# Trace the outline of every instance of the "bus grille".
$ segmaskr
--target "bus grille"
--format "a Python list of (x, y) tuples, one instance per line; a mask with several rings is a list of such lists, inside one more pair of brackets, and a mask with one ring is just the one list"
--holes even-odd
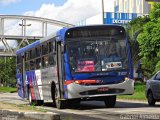
[(108, 89), (110, 90), (102, 91), (96, 90), (92, 90), (81, 92), (80, 91), (80, 95), (92, 95), (105, 94), (113, 94), (122, 93), (126, 90), (122, 89)]

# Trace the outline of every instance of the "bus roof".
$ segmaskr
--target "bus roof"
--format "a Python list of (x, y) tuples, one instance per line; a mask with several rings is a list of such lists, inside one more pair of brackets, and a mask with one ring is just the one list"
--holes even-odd
[(25, 51), (30, 49), (40, 44), (41, 43), (45, 42), (45, 41), (50, 39), (54, 37), (55, 36), (56, 36), (55, 32), (54, 34), (52, 34), (48, 36), (34, 42), (33, 43), (26, 46), (16, 51), (16, 54), (19, 54), (25, 52)]
[(69, 28), (63, 28), (57, 31), (57, 32), (50, 35), (41, 39), (34, 42), (33, 43), (26, 46), (16, 51), (16, 54), (19, 54), (24, 52), (40, 44), (41, 43), (42, 43), (54, 37), (62, 35), (60, 36), (63, 38), (64, 38), (66, 31), (71, 29), (80, 28), (90, 27), (103, 26), (116, 26), (123, 27), (119, 25), (109, 24), (111, 25), (96, 25), (82, 26), (76, 26)]

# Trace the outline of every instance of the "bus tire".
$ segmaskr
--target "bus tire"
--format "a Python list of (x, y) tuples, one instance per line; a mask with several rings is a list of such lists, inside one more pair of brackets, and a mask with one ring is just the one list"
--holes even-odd
[(42, 106), (44, 104), (44, 100), (37, 100), (36, 103), (37, 106)]
[(51, 89), (51, 95), (53, 102), (53, 106), (56, 107), (55, 94), (55, 87), (56, 87), (54, 82), (52, 82)]
[(42, 100), (32, 100), (31, 91), (29, 89), (29, 96), (28, 100), (29, 98), (29, 103), (30, 105), (34, 105), (39, 106), (44, 104), (44, 101)]
[(64, 109), (66, 106), (66, 101), (62, 100), (59, 100), (58, 93), (58, 91), (56, 87), (55, 89), (55, 103), (57, 108), (60, 109)]
[(115, 106), (116, 102), (116, 96), (107, 96), (104, 101), (105, 103), (105, 105), (107, 108), (111, 108)]
[(29, 105), (35, 105), (36, 103), (36, 101), (31, 99), (33, 98), (32, 97), (30, 89), (28, 95)]

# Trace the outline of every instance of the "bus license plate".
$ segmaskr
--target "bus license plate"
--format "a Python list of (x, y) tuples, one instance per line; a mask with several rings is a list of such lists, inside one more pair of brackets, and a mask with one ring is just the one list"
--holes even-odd
[(100, 87), (102, 88), (98, 88), (99, 93), (100, 92), (104, 91), (108, 91), (110, 89), (107, 87)]

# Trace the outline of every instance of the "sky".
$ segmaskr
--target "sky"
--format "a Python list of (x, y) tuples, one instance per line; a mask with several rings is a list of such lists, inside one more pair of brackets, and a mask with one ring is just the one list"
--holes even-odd
[[(72, 24), (76, 24), (81, 21), (91, 17), (98, 14), (102, 12), (102, 0), (0, 0), (0, 15), (23, 15), (30, 16), (39, 17), (57, 20), (60, 21)], [(16, 26), (19, 24), (15, 25), (15, 23), (13, 26), (14, 21), (9, 21), (11, 22), (6, 23), (6, 33), (8, 33), (12, 35), (15, 35), (21, 32), (20, 31)], [(115, 0), (104, 0), (105, 7), (105, 11), (113, 11), (113, 6), (112, 8), (113, 2)], [(38, 34), (39, 29), (38, 25), (35, 24), (35, 27), (32, 23), (31, 33), (32, 32), (34, 36), (34, 34)], [(10, 46), (14, 46), (12, 45), (15, 44), (15, 42), (11, 41), (9, 42)], [(3, 46), (1, 42), (0, 44), (0, 47)]]
[(1, 14), (11, 14), (18, 15), (16, 14), (20, 15), (27, 11), (34, 10), (32, 11), (37, 10), (41, 7), (42, 4), (55, 4), (57, 6), (61, 6), (68, 0), (0, 0), (0, 10)]
[[(75, 23), (84, 19), (88, 18), (97, 14), (101, 12), (101, 0), (0, 0), (0, 14), (9, 15), (27, 15), (32, 16), (49, 18), (71, 23)], [(107, 6), (108, 10), (106, 11), (109, 11), (111, 6), (112, 5), (114, 0), (104, 0), (105, 6)], [(73, 18), (74, 15), (74, 20)]]

